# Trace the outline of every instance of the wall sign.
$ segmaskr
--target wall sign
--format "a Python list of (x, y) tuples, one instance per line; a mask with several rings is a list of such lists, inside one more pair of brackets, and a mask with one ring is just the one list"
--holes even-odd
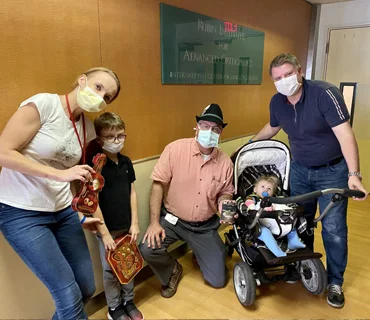
[(162, 3), (160, 5), (162, 84), (261, 84), (262, 78), (264, 43), (264, 33), (238, 25), (231, 21), (220, 20)]

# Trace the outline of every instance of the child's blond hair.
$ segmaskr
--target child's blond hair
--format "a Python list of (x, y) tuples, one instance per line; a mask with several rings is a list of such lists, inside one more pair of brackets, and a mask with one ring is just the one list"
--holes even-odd
[(277, 188), (279, 185), (279, 178), (275, 175), (261, 175), (256, 181), (254, 185), (256, 186), (259, 182), (264, 181), (266, 181), (272, 184), (273, 188), (273, 194), (275, 193)]

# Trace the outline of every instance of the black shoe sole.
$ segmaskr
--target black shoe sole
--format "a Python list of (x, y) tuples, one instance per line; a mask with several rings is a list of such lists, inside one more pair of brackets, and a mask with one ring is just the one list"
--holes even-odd
[(344, 307), (344, 303), (340, 305), (332, 303), (329, 301), (329, 298), (327, 298), (327, 302), (331, 307), (338, 308), (343, 308)]

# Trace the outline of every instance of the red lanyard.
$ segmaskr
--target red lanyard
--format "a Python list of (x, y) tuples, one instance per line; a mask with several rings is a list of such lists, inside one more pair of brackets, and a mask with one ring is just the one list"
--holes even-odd
[(69, 103), (68, 96), (68, 94), (66, 94), (66, 99), (68, 111), (69, 111), (70, 119), (71, 120), (81, 148), (82, 152), (82, 160), (84, 165), (86, 161), (85, 156), (86, 158), (86, 135), (85, 120), (83, 112), (81, 115), (82, 116), (83, 128), (83, 145), (82, 145), (80, 137), (77, 130), (76, 126), (71, 110)]

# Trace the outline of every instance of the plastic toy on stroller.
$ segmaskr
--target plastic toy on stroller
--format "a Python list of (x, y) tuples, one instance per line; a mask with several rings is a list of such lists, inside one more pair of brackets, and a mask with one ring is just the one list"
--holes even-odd
[[(363, 192), (346, 189), (328, 189), (292, 197), (287, 197), (290, 165), (290, 150), (284, 143), (274, 140), (261, 140), (244, 145), (233, 154), (235, 193), (237, 200), (237, 211), (239, 215), (229, 232), (225, 233), (225, 243), (229, 255), (237, 251), (242, 261), (235, 264), (233, 272), (234, 288), (240, 303), (245, 306), (249, 306), (254, 302), (256, 295), (256, 286), (281, 280), (288, 281), (294, 281), (301, 280), (304, 287), (313, 294), (322, 294), (327, 286), (327, 277), (325, 268), (320, 259), (322, 254), (314, 252), (309, 248), (299, 249), (282, 257), (276, 257), (258, 238), (260, 231), (260, 219), (265, 218), (273, 219), (281, 226), (288, 223), (291, 229), (295, 227), (299, 232), (306, 232), (303, 210), (294, 204), (320, 197), (326, 194), (333, 194), (331, 202), (321, 215), (314, 222), (316, 227), (318, 222), (328, 213), (335, 202), (341, 201), (346, 197), (364, 197)], [(244, 204), (244, 200), (253, 190), (255, 181), (261, 176), (275, 174), (281, 180), (276, 197), (267, 197), (262, 199), (259, 210), (248, 210)], [(285, 210), (271, 211), (263, 211), (272, 204), (286, 204), (291, 207)], [(283, 252), (286, 248), (286, 237), (282, 236), (276, 238)]]

